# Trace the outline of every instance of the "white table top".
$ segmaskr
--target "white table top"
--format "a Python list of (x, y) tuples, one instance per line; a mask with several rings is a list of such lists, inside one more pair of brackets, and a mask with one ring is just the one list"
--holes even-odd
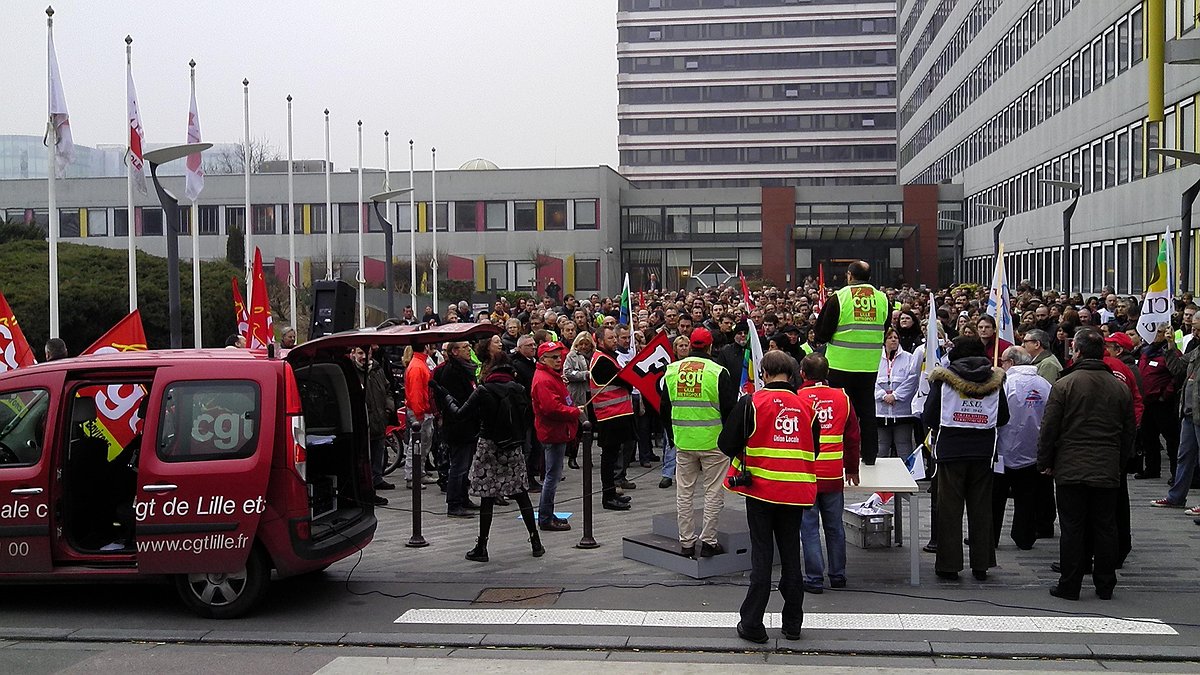
[(859, 471), (860, 482), (858, 486), (845, 485), (845, 492), (875, 492), (916, 493), (920, 489), (901, 458), (890, 458), (878, 458), (875, 465), (871, 466), (860, 464)]

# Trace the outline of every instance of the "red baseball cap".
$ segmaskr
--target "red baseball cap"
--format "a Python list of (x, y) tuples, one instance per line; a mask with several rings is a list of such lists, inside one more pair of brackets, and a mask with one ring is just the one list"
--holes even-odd
[(537, 352), (537, 358), (540, 358), (549, 353), (557, 351), (565, 351), (565, 347), (562, 343), (554, 341), (549, 341), (539, 345)]
[(708, 329), (701, 327), (694, 328), (690, 335), (690, 342), (692, 347), (702, 348), (710, 346), (713, 341), (712, 335)]
[(1132, 340), (1126, 332), (1117, 332), (1105, 338), (1105, 343), (1112, 343), (1117, 345), (1122, 349), (1126, 351), (1132, 351), (1134, 347)]

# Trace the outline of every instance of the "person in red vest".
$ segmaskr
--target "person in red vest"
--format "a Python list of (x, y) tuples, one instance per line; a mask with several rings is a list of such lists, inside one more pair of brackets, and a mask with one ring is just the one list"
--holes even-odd
[(826, 385), (829, 368), (827, 359), (818, 352), (805, 357), (800, 363), (803, 380), (799, 395), (808, 400), (820, 426), (819, 446), (821, 451), (816, 460), (817, 493), (814, 508), (806, 510), (802, 519), (801, 532), (804, 561), (804, 590), (811, 593), (822, 593), (826, 562), (822, 555), (820, 530), (824, 529), (829, 568), (829, 581), (832, 588), (846, 587), (846, 541), (843, 521), (844, 499), (844, 482), (854, 487), (859, 481), (860, 441), (859, 426), (852, 406), (844, 390)]
[(630, 498), (617, 492), (617, 482), (621, 449), (624, 444), (635, 439), (632, 397), (632, 387), (618, 376), (620, 369), (616, 355), (617, 336), (615, 326), (604, 325), (597, 332), (596, 348), (590, 360), (589, 390), (591, 397), (591, 404), (597, 424), (601, 457), (600, 473), (603, 492), (602, 507), (607, 510), (626, 511), (630, 509)]
[(733, 460), (725, 482), (726, 489), (745, 495), (747, 521), (750, 533), (752, 570), (746, 596), (741, 606), (737, 634), (743, 639), (760, 644), (768, 642), (763, 616), (770, 597), (774, 548), (780, 551), (781, 577), (778, 587), (784, 598), (781, 632), (789, 640), (799, 640), (803, 617), (803, 586), (800, 528), (804, 512), (815, 503), (817, 493), (815, 460), (819, 442), (820, 428), (809, 401), (795, 393), (790, 381), (794, 367), (793, 358), (780, 351), (772, 351), (763, 356), (761, 363), (765, 387), (739, 400), (726, 420), (718, 439), (718, 448)]

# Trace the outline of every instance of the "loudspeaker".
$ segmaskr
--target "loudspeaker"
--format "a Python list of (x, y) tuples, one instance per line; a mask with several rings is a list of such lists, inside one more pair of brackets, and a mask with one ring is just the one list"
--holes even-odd
[(324, 280), (313, 283), (312, 323), (310, 329), (310, 339), (334, 333), (353, 329), (356, 305), (356, 292), (350, 284), (340, 280), (331, 281)]

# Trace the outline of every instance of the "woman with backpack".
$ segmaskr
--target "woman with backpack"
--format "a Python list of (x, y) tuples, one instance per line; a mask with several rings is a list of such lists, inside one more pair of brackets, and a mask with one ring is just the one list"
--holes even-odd
[(538, 534), (529, 496), (523, 446), (525, 434), (525, 409), (529, 404), (529, 395), (515, 379), (516, 374), (501, 346), (499, 350), (491, 349), (480, 350), (487, 357), (482, 364), (481, 383), (465, 402), (460, 402), (435, 383), (435, 392), (455, 415), (477, 417), (480, 421), (479, 437), (469, 473), (470, 493), (480, 498), (479, 536), (475, 547), (465, 555), (467, 560), (486, 563), (489, 559), (487, 548), (494, 508), (499, 499), (509, 495), (516, 501), (528, 532), (533, 557), (541, 557), (545, 552)]

